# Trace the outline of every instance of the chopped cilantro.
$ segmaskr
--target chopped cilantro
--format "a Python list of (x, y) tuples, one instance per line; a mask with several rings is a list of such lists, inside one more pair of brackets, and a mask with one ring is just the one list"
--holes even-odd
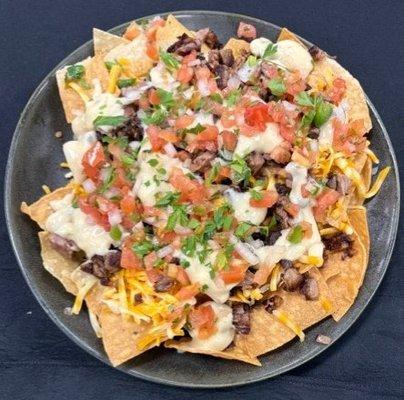
[(204, 284), (203, 286), (202, 284), (201, 291), (202, 293), (206, 292), (209, 288), (210, 287), (206, 284)]
[(239, 183), (250, 178), (251, 174), (251, 171), (246, 162), (243, 158), (237, 157), (236, 156), (232, 162), (231, 162), (230, 166), (233, 172), (233, 179), (235, 183)]
[(315, 102), (314, 98), (310, 96), (307, 92), (303, 91), (299, 93), (298, 93), (295, 98), (297, 104), (303, 106), (314, 107), (315, 103)]
[(273, 95), (277, 96), (278, 97), (282, 96), (286, 91), (286, 88), (285, 83), (284, 83), (282, 78), (272, 78), (274, 79), (270, 79), (268, 83), (268, 87)]
[(231, 91), (230, 92), (226, 100), (227, 105), (231, 107), (232, 106), (236, 105), (241, 95), (241, 89), (235, 89)]
[(183, 133), (188, 133), (197, 134), (205, 130), (206, 128), (199, 123), (195, 126), (196, 127), (184, 129)]
[(212, 182), (214, 182), (217, 178), (219, 174), (220, 166), (220, 164), (219, 163), (215, 163), (212, 167), (206, 179), (206, 184), (207, 186), (211, 186)]
[(179, 193), (170, 191), (166, 193), (165, 193), (163, 197), (162, 197), (156, 202), (155, 207), (163, 207), (176, 203), (180, 195)]
[(85, 72), (85, 68), (84, 66), (79, 64), (75, 64), (68, 67), (65, 76), (65, 81), (68, 82), (77, 81), (81, 79), (84, 76)]
[(251, 55), (247, 58), (246, 63), (249, 67), (253, 67), (257, 65), (258, 63), (257, 57), (252, 55)]
[(140, 257), (143, 257), (150, 253), (150, 252), (154, 250), (154, 246), (151, 242), (147, 241), (145, 241), (141, 243), (137, 243), (132, 246), (133, 251)]
[(188, 228), (193, 229), (195, 229), (199, 227), (200, 226), (200, 222), (199, 221), (195, 219), (191, 219), (188, 224)]
[(107, 170), (107, 174), (106, 177), (101, 186), (98, 190), (99, 193), (104, 193), (110, 188), (116, 177), (116, 175), (115, 171), (113, 167), (109, 167)]
[(158, 160), (156, 159), (151, 159), (147, 161), (147, 162), (150, 166), (155, 167), (158, 165)]
[(173, 205), (173, 212), (169, 215), (165, 229), (168, 231), (172, 231), (175, 227), (177, 223), (178, 223), (184, 227), (188, 225), (189, 221), (189, 219), (186, 210), (186, 206), (182, 205)]
[(180, 265), (185, 269), (189, 267), (190, 266), (190, 262), (184, 259), (180, 260)]
[(167, 110), (164, 108), (160, 107), (156, 107), (156, 109), (150, 114), (144, 114), (141, 118), (141, 120), (144, 124), (149, 125), (158, 125), (162, 123), (166, 119), (167, 115)]
[(93, 123), (95, 127), (104, 126), (116, 126), (120, 125), (125, 122), (128, 118), (125, 116), (104, 116), (100, 115), (94, 119)]
[(195, 254), (197, 241), (195, 236), (189, 236), (185, 238), (182, 243), (182, 250), (186, 256), (192, 257)]
[(289, 242), (290, 242), (293, 244), (297, 244), (301, 242), (303, 237), (303, 231), (301, 225), (296, 225), (289, 234), (287, 238)]
[(250, 191), (250, 195), (253, 200), (262, 200), (263, 196), (263, 193), (258, 191), (254, 189), (253, 189), (251, 190)]
[(119, 241), (121, 239), (122, 235), (122, 233), (119, 227), (119, 226), (116, 225), (112, 227), (109, 233), (111, 238), (115, 241)]
[(175, 102), (172, 93), (159, 88), (158, 90), (157, 88), (157, 96), (158, 96), (160, 100), (160, 104), (167, 109), (169, 109), (174, 106)]
[(302, 119), (300, 124), (301, 128), (309, 127), (312, 123), (315, 116), (315, 110), (311, 110), (309, 111), (303, 115)]
[(114, 65), (118, 65), (119, 64), (115, 61), (106, 61), (104, 64), (108, 71), (110, 71)]
[(240, 239), (244, 238), (250, 229), (251, 227), (251, 225), (245, 222), (242, 222), (242, 223), (238, 225), (234, 233), (236, 237), (240, 238)]
[(129, 78), (125, 79), (118, 79), (117, 84), (118, 88), (120, 88), (120, 89), (132, 86), (136, 83), (136, 79), (134, 78)]
[(331, 115), (333, 110), (331, 104), (319, 98), (319, 99), (316, 103), (316, 110), (315, 115), (313, 121), (316, 127), (318, 128), (322, 126), (323, 124), (327, 122)]
[(262, 58), (269, 58), (275, 55), (277, 51), (277, 45), (273, 43), (269, 43), (265, 50)]
[(159, 55), (162, 62), (164, 63), (168, 70), (172, 71), (179, 68), (180, 64), (179, 60), (178, 60), (171, 54), (167, 52), (160, 50)]
[(214, 93), (209, 96), (213, 101), (214, 101), (220, 104), (223, 104), (223, 99), (219, 93)]
[(121, 160), (124, 165), (127, 166), (132, 166), (135, 161), (135, 157), (126, 153), (123, 153), (121, 156)]

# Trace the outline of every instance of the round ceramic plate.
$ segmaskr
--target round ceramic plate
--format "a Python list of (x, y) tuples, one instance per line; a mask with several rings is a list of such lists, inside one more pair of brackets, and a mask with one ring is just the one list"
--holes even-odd
[[(60, 140), (55, 139), (53, 133), (60, 130), (64, 133), (64, 140), (69, 140), (72, 132), (65, 120), (56, 85), (55, 71), (65, 65), (77, 62), (92, 54), (92, 41), (89, 41), (67, 57), (46, 77), (33, 94), (23, 112), (15, 132), (9, 156), (5, 190), (6, 215), (11, 239), (22, 272), (33, 293), (48, 315), (70, 338), (88, 352), (108, 364), (101, 341), (94, 335), (85, 312), (75, 317), (64, 315), (64, 307), (71, 305), (73, 299), (51, 275), (42, 266), (36, 225), (20, 212), (19, 208), (22, 201), (33, 202), (42, 195), (41, 185), (46, 184), (53, 189), (65, 185), (63, 173), (58, 166), (64, 159)], [(392, 146), (385, 128), (373, 105), (369, 102), (373, 126), (371, 137), (372, 147), (381, 160), (381, 165), (391, 165), (392, 170), (380, 193), (367, 204), (372, 245), (368, 269), (363, 285), (353, 306), (340, 322), (336, 323), (330, 318), (307, 330), (305, 342), (293, 341), (279, 349), (261, 357), (262, 364), (261, 368), (235, 361), (229, 361), (202, 355), (180, 354), (173, 350), (153, 349), (118, 368), (123, 371), (134, 376), (156, 382), (187, 387), (227, 387), (259, 381), (282, 373), (300, 365), (322, 352), (326, 347), (316, 343), (315, 336), (320, 333), (330, 336), (334, 342), (348, 329), (363, 311), (381, 282), (391, 255), (396, 234), (399, 212), (399, 186), (397, 166)], [(240, 21), (254, 24), (260, 36), (276, 40), (281, 28), (270, 23), (249, 17), (234, 14), (204, 11), (175, 12), (178, 19), (189, 28), (196, 29), (209, 26), (217, 33), (222, 42), (234, 35)], [(111, 29), (112, 33), (122, 34), (127, 24)]]

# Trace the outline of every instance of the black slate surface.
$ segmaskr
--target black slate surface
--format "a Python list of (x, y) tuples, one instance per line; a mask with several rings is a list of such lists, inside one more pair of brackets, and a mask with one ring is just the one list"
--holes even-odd
[[(384, 281), (368, 308), (347, 334), (335, 345), (311, 362), (287, 374), (265, 382), (236, 389), (208, 391), (171, 388), (141, 381), (109, 368), (85, 353), (64, 336), (48, 318), (35, 301), (23, 279), (9, 244), (3, 214), (0, 229), (1, 240), (0, 317), (0, 399), (139, 399), (218, 398), (325, 399), (389, 399), (404, 397), (404, 326), (403, 253), (400, 248), (403, 241), (400, 228), (395, 251)], [(1, 0), (0, 5), (0, 130), (0, 164), (3, 171), (12, 134), (20, 112), (34, 89), (50, 69), (75, 48), (89, 39), (92, 26), (108, 29), (132, 18), (164, 11), (186, 9), (207, 9), (239, 12), (284, 25), (333, 54), (359, 79), (381, 115), (395, 147), (399, 164), (403, 145), (404, 62), (404, 1), (385, 1), (235, 1), (94, 1), (39, 1)]]

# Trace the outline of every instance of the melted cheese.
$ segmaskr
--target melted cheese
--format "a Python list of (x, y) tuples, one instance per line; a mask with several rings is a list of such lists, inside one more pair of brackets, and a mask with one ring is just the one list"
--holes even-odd
[(302, 196), (302, 188), (307, 182), (307, 168), (303, 167), (299, 165), (294, 162), (290, 162), (285, 168), (286, 172), (290, 173), (292, 176), (292, 189), (290, 195), (290, 199), (292, 202), (300, 207), (306, 207), (309, 203), (309, 199)]
[(264, 220), (266, 216), (267, 210), (266, 208), (262, 208), (252, 207), (249, 202), (251, 198), (250, 192), (238, 192), (233, 189), (229, 189), (225, 191), (225, 195), (233, 207), (234, 211), (234, 215), (236, 219), (240, 222), (246, 222), (250, 223), (254, 225), (260, 225)]
[(75, 182), (80, 183), (86, 178), (83, 171), (82, 160), (83, 157), (86, 152), (96, 140), (95, 132), (88, 132), (78, 137), (80, 138), (77, 140), (69, 141), (63, 144), (63, 151), (68, 165), (72, 173)]
[(210, 273), (211, 271), (210, 265), (214, 265), (218, 252), (216, 251), (212, 252), (207, 258), (206, 263), (201, 263), (197, 256), (192, 257), (188, 257), (178, 250), (174, 255), (183, 261), (188, 261), (189, 265), (185, 270), (191, 282), (197, 284), (201, 287), (205, 287), (204, 293), (205, 293), (217, 303), (223, 303), (228, 300), (230, 291), (235, 285), (227, 285), (217, 276), (213, 278)]
[(198, 338), (196, 332), (190, 329), (190, 334), (192, 338), (191, 344), (192, 348), (209, 351), (221, 351), (228, 347), (234, 339), (235, 331), (232, 321), (233, 316), (231, 307), (223, 304), (218, 304), (214, 302), (208, 302), (203, 304), (211, 306), (216, 316), (215, 321), (216, 332), (206, 339), (202, 339)]
[(138, 63), (142, 59), (147, 57), (146, 54), (147, 39), (144, 35), (140, 35), (128, 44), (122, 44), (117, 46), (110, 50), (104, 58), (104, 61), (108, 61), (113, 62), (123, 59), (129, 60), (134, 63)]
[(250, 50), (252, 54), (258, 57), (263, 57), (265, 51), (269, 44), (272, 43), (269, 39), (262, 37), (253, 40), (250, 44)]
[[(133, 189), (134, 192), (145, 206), (155, 206), (157, 194), (162, 194), (171, 191), (175, 191), (174, 187), (169, 183), (167, 181), (174, 167), (182, 169), (186, 173), (191, 172), (183, 166), (180, 160), (168, 156), (163, 154), (153, 153), (147, 153), (148, 143), (147, 141), (142, 147), (138, 157), (139, 159), (138, 163), (139, 169)], [(158, 164), (155, 166), (150, 165), (150, 160), (157, 160)], [(164, 169), (163, 173), (158, 171)]]
[(283, 40), (277, 43), (277, 51), (274, 57), (281, 65), (285, 67), (290, 71), (299, 71), (303, 80), (309, 75), (313, 68), (313, 62), (312, 58), (310, 54), (303, 46), (296, 42), (291, 40)]
[[(72, 129), (76, 137), (79, 137), (86, 132), (94, 130), (94, 120), (99, 116), (124, 116), (124, 99), (120, 99), (109, 93), (102, 93), (98, 84), (95, 90), (92, 100), (86, 103), (85, 111), (74, 119), (72, 122)], [(107, 131), (111, 130), (113, 126), (100, 126), (101, 130)]]
[(333, 106), (333, 111), (332, 115), (328, 121), (320, 127), (319, 140), (320, 147), (328, 147), (332, 146), (333, 142), (334, 129), (333, 128), (333, 118), (337, 118), (345, 123), (347, 119), (346, 113), (346, 109), (347, 105), (345, 101), (342, 101), (338, 107)]
[(179, 84), (162, 63), (160, 63), (150, 70), (150, 76), (151, 82), (154, 87), (162, 89), (168, 91), (172, 92), (175, 88), (179, 86)]
[(63, 199), (49, 203), (54, 211), (48, 218), (46, 222), (46, 229), (67, 239), (72, 240), (85, 252), (88, 258), (96, 254), (105, 255), (108, 251), (113, 241), (108, 232), (99, 226), (88, 222), (88, 216), (82, 212), (79, 208), (72, 208), (73, 194), (68, 194)]
[(283, 139), (279, 132), (279, 125), (275, 123), (267, 123), (266, 130), (262, 133), (258, 133), (251, 137), (243, 135), (239, 136), (236, 148), (234, 154), (238, 156), (243, 157), (254, 151), (257, 151), (261, 153), (270, 153), (276, 147), (283, 142)]

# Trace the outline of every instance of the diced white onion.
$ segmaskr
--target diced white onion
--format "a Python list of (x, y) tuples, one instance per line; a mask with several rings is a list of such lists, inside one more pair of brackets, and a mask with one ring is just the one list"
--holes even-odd
[(174, 231), (178, 234), (183, 235), (187, 235), (192, 233), (193, 232), (192, 229), (184, 227), (178, 224), (177, 224), (174, 229)]
[(129, 147), (134, 150), (136, 150), (140, 147), (141, 143), (140, 141), (133, 141), (129, 142)]
[(198, 89), (200, 93), (203, 97), (207, 96), (210, 94), (210, 90), (208, 86), (208, 84), (206, 80), (199, 80), (197, 84), (198, 88)]
[(163, 258), (171, 254), (174, 250), (174, 248), (170, 245), (168, 245), (162, 248), (157, 251), (157, 255), (159, 258)]
[(230, 238), (230, 243), (234, 244), (234, 248), (241, 257), (245, 260), (251, 265), (255, 265), (259, 263), (260, 261), (257, 255), (254, 254), (252, 246), (251, 246), (246, 243), (240, 242), (233, 234)]
[(176, 155), (177, 151), (172, 143), (168, 143), (164, 145), (164, 149), (167, 155), (171, 157), (174, 157)]
[(233, 76), (230, 77), (227, 84), (228, 89), (233, 90), (238, 89), (241, 83), (239, 77), (233, 75)]
[(89, 178), (82, 182), (82, 184), (84, 189), (87, 193), (91, 193), (95, 191), (96, 190), (96, 186), (94, 182), (90, 179)]
[(252, 240), (248, 241), (248, 245), (249, 244), (255, 249), (256, 249), (260, 248), (264, 246), (264, 242), (263, 241), (258, 239), (259, 240)]
[(117, 208), (116, 210), (110, 211), (108, 214), (108, 220), (112, 227), (113, 226), (117, 225), (122, 222), (122, 217), (121, 213)]

